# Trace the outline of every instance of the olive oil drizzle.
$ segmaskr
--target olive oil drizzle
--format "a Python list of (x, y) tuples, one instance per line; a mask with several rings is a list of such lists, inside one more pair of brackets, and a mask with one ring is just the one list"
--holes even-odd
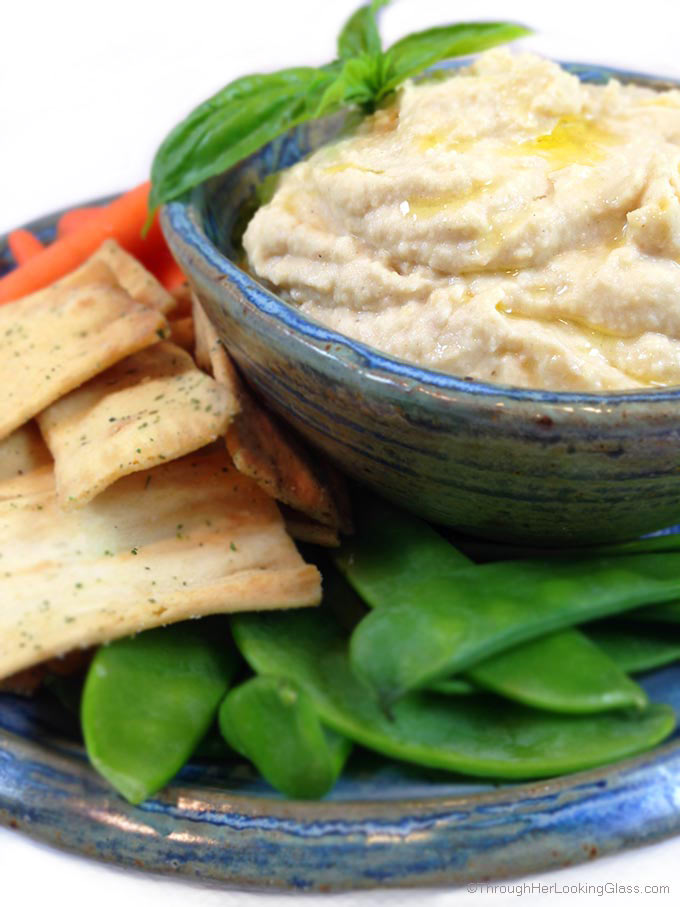
[(606, 150), (616, 144), (620, 139), (616, 135), (597, 123), (593, 118), (586, 115), (562, 116), (550, 132), (523, 142), (516, 146), (515, 153), (526, 155), (537, 155), (545, 159), (554, 170), (575, 164), (591, 166), (603, 160), (606, 154)]

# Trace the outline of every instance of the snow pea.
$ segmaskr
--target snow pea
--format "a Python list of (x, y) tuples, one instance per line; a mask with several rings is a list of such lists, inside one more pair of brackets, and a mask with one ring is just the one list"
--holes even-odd
[(92, 661), (84, 687), (81, 708), (81, 722), (88, 755), (93, 766), (131, 803), (139, 803), (165, 785), (186, 762), (212, 723), (238, 662), (238, 656), (229, 638), (228, 622), (222, 618), (205, 618), (147, 631), (100, 648)]
[(391, 718), (380, 708), (367, 684), (353, 671), (348, 655), (347, 637), (334, 619), (332, 610), (325, 604), (318, 609), (233, 615), (232, 628), (236, 644), (255, 672), (284, 675), (305, 691), (313, 702), (321, 721), (345, 736), (384, 755), (426, 766), (479, 776), (512, 779), (547, 777), (607, 763), (651, 748), (670, 734), (674, 725), (674, 712), (666, 705), (652, 705), (640, 710), (620, 710), (592, 715), (557, 715), (508, 702), (489, 693), (455, 698), (424, 692), (410, 693), (394, 705)]
[(368, 680), (386, 705), (410, 691), (466, 669), (488, 657), (513, 646), (566, 627), (647, 604), (669, 601), (680, 593), (680, 556), (673, 553), (552, 561), (517, 561), (479, 565), (403, 586), (392, 605), (374, 610), (358, 624), (352, 635), (351, 656), (355, 668)]
[(664, 628), (645, 625), (637, 625), (607, 621), (596, 625), (591, 625), (586, 628), (587, 635), (597, 646), (601, 648), (626, 672), (637, 673), (666, 665), (680, 659), (680, 638), (675, 638)]
[(79, 719), (83, 683), (83, 679), (81, 675), (62, 676), (56, 675), (47, 675), (44, 682), (45, 686), (56, 698), (62, 707), (71, 715)]
[(468, 695), (479, 692), (480, 688), (472, 682), (464, 678), (464, 676), (459, 675), (435, 681), (427, 687), (428, 691), (448, 695), (457, 696), (464, 695)]
[(569, 628), (519, 645), (476, 664), (464, 674), (465, 678), (482, 688), (499, 693), (527, 705), (558, 712), (573, 713), (595, 712), (624, 707), (643, 707), (647, 702), (646, 694), (609, 655), (580, 631)]
[(219, 710), (219, 723), (222, 734), (230, 745), (253, 763), (270, 784), (288, 797), (299, 799), (316, 799), (322, 797), (333, 787), (343, 768), (351, 749), (351, 741), (321, 724), (313, 700), (295, 682), (283, 677), (261, 675), (248, 680), (228, 693)]
[(215, 723), (208, 731), (198, 744), (191, 756), (192, 761), (197, 760), (212, 762), (223, 762), (240, 758), (240, 757), (226, 741)]
[(627, 616), (632, 620), (638, 622), (668, 623), (675, 624), (680, 623), (680, 601), (669, 602), (633, 611)]
[(355, 530), (332, 555), (335, 564), (369, 607), (376, 608), (399, 600), (405, 590), (429, 576), (439, 576), (472, 566), (472, 562), (452, 545), (429, 524), (383, 500), (367, 495), (354, 504)]
[[(540, 639), (554, 641), (539, 649), (541, 655), (549, 653), (558, 637), (563, 645), (566, 635), (574, 634), (578, 638), (571, 641), (567, 653), (569, 660), (559, 659), (559, 648), (553, 649), (557, 663), (567, 665), (568, 671), (559, 673), (565, 683), (572, 682), (583, 688), (578, 690), (584, 701), (593, 696), (594, 677), (591, 673), (593, 666), (590, 661), (576, 665), (570, 660), (584, 640), (588, 640), (614, 663), (627, 680), (627, 674), (642, 672), (663, 666), (680, 659), (680, 639), (669, 638), (668, 631), (646, 625), (633, 625), (620, 622), (604, 621), (587, 625), (582, 632), (570, 629)], [(475, 682), (475, 673), (484, 671), (484, 666), (495, 668), (504, 663), (506, 652), (479, 664), (464, 674), (431, 684), (427, 689), (449, 695), (462, 695), (474, 693), (484, 686), (492, 690), (492, 685), (480, 679), (479, 686)], [(531, 667), (531, 650), (540, 640), (536, 640), (511, 649), (507, 655), (523, 652), (519, 662), (522, 697), (526, 692), (526, 686)], [(626, 685), (619, 686), (620, 677), (605, 678), (602, 688), (610, 697), (614, 689), (621, 696)], [(644, 704), (645, 695), (640, 686), (631, 682), (630, 700), (622, 705)], [(508, 675), (504, 673), (501, 693), (507, 695)], [(567, 701), (565, 711), (573, 711), (571, 696)], [(601, 666), (606, 663), (597, 658)], [(540, 679), (540, 669), (535, 676)], [(544, 707), (542, 701), (537, 707)], [(589, 654), (583, 649), (587, 659)]]
[[(606, 710), (615, 707), (640, 706), (646, 701), (644, 692), (604, 653), (590, 642), (577, 630), (573, 629), (516, 645), (511, 652), (496, 654), (467, 670), (464, 677), (439, 679), (429, 686), (442, 693), (457, 695), (478, 687), (486, 688), (512, 699), (538, 708), (575, 713)], [(335, 555), (336, 563), (359, 594), (373, 607), (385, 607), (404, 600), (410, 588), (418, 588), (429, 577), (441, 578), (443, 573), (456, 575), (460, 569), (472, 566), (470, 561), (425, 522), (401, 511), (384, 501), (370, 497), (364, 498), (359, 508), (356, 533)]]
[(450, 541), (476, 562), (502, 561), (520, 559), (573, 557), (585, 554), (590, 555), (619, 555), (641, 553), (658, 553), (680, 551), (680, 533), (663, 533), (626, 542), (589, 546), (586, 550), (584, 547), (549, 549), (530, 546), (523, 546), (482, 540), (458, 535), (454, 533), (447, 534)]

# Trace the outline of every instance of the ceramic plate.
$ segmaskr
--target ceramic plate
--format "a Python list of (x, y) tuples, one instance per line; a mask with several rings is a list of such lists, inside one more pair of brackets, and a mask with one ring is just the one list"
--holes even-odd
[[(396, 763), (359, 752), (329, 798), (314, 803), (283, 800), (241, 762), (195, 762), (186, 767), (171, 786), (139, 807), (127, 805), (89, 766), (79, 739), (77, 721), (47, 692), (32, 700), (0, 694), (0, 823), (60, 848), (122, 866), (212, 882), (231, 887), (324, 891), (363, 887), (445, 885), (522, 875), (565, 866), (658, 840), (680, 831), (680, 733), (648, 754), (595, 770), (531, 784), (481, 785), (447, 774)], [(652, 700), (671, 704), (680, 717), (680, 665), (650, 673), (640, 680)], [(28, 225), (46, 241), (52, 237), (57, 214)], [(4, 240), (0, 239), (0, 274), (12, 265)]]

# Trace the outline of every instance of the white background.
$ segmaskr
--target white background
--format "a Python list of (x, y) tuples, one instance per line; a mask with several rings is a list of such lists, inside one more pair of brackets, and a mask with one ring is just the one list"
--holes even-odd
[[(171, 127), (199, 102), (237, 75), (285, 66), (325, 62), (333, 56), (335, 35), (356, 0), (117, 0), (112, 4), (79, 0), (15, 0), (2, 6), (0, 25), (0, 232), (52, 210), (129, 187), (146, 179), (154, 149)], [(636, 5), (610, 0), (455, 0), (398, 0), (384, 13), (382, 30), (387, 43), (412, 30), (457, 19), (514, 19), (531, 25), (537, 34), (523, 44), (556, 58), (606, 63), (680, 77), (680, 3), (676, 0), (644, 0)], [(293, 903), (290, 897), (227, 892), (121, 872), (49, 850), (8, 831), (0, 830), (0, 904), (104, 907), (125, 905), (277, 907)], [(670, 895), (488, 894), (460, 891), (368, 893), (294, 899), (306, 905), (416, 905), (425, 907), (518, 904), (663, 904), (680, 902), (680, 839), (542, 877), (540, 881), (560, 886), (605, 883), (670, 885)]]

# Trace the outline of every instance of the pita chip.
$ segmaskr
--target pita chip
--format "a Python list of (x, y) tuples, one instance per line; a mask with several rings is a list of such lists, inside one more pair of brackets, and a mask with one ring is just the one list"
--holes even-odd
[(271, 496), (315, 521), (335, 530), (349, 531), (348, 521), (338, 505), (334, 490), (334, 480), (328, 478), (332, 468), (319, 460), (315, 461), (278, 419), (248, 396), (241, 396), (241, 411), (227, 428), (226, 445), (236, 467), (255, 481)]
[(175, 308), (169, 315), (170, 319), (190, 317), (192, 314), (193, 303), (192, 294), (189, 284), (185, 281), (180, 284), (170, 291), (175, 303)]
[(41, 468), (52, 465), (52, 457), (42, 438), (35, 422), (30, 422), (17, 429), (10, 435), (0, 442), (0, 483), (22, 476)]
[(92, 257), (86, 261), (78, 268), (61, 278), (50, 286), (31, 295), (35, 297), (48, 296), (56, 289), (75, 289), (90, 286), (94, 284), (120, 289), (121, 285), (113, 271), (105, 262)]
[(12, 694), (27, 697), (32, 696), (42, 684), (47, 673), (46, 668), (41, 665), (37, 665), (12, 675), (0, 681), (0, 693), (8, 692)]
[(340, 539), (337, 531), (314, 520), (304, 514), (282, 505), (280, 509), (283, 516), (286, 528), (290, 536), (295, 540), (323, 547), (333, 548), (340, 546)]
[(112, 238), (103, 242), (97, 251), (78, 268), (58, 282), (59, 286), (83, 285), (83, 280), (87, 280), (93, 269), (104, 265), (111, 273), (115, 284), (126, 291), (135, 301), (166, 314), (172, 312), (177, 306), (176, 300), (148, 270), (133, 256), (124, 249)]
[(161, 466), (123, 478), (86, 506), (65, 512), (58, 505), (54, 486), (36, 483), (32, 475), (22, 477), (12, 499), (0, 499), (0, 673), (1, 680), (47, 659), (161, 625), (214, 613), (317, 605), (322, 594), (318, 569), (304, 562), (286, 532), (276, 505), (253, 482), (233, 468), (222, 445), (213, 447)]
[(194, 357), (198, 366), (205, 371), (214, 375), (217, 380), (221, 380), (213, 368), (212, 351), (220, 348), (220, 342), (216, 331), (197, 297), (192, 293), (192, 315), (194, 323), (195, 343)]
[(92, 650), (74, 650), (63, 657), (50, 659), (46, 661), (12, 675), (4, 680), (0, 681), (0, 692), (8, 692), (23, 696), (32, 696), (42, 685), (46, 678), (50, 675), (64, 677), (83, 672), (88, 667), (92, 657)]
[(174, 319), (169, 321), (170, 335), (170, 340), (178, 346), (192, 354), (195, 346), (195, 340), (193, 318), (190, 316), (182, 318)]
[(100, 283), (77, 286), (54, 286), (0, 307), (0, 386), (4, 389), (0, 401), (0, 440), (62, 396), (122, 359), (156, 342), (165, 332), (167, 323), (160, 312), (136, 302), (124, 290)]
[(342, 476), (321, 457), (313, 458), (289, 428), (258, 403), (242, 381), (198, 299), (194, 297), (194, 320), (196, 339), (196, 362), (208, 370), (239, 399), (240, 410), (228, 427), (226, 437), (227, 448), (237, 469), (255, 480), (265, 492), (294, 510), (335, 531), (352, 532), (348, 501)]
[(170, 342), (160, 342), (123, 360), (57, 401), (37, 416), (40, 429), (54, 458), (57, 494), (62, 506), (68, 508), (84, 505), (121, 477), (191, 453), (222, 437), (237, 408), (236, 401), (223, 386), (197, 368), (191, 356)]

